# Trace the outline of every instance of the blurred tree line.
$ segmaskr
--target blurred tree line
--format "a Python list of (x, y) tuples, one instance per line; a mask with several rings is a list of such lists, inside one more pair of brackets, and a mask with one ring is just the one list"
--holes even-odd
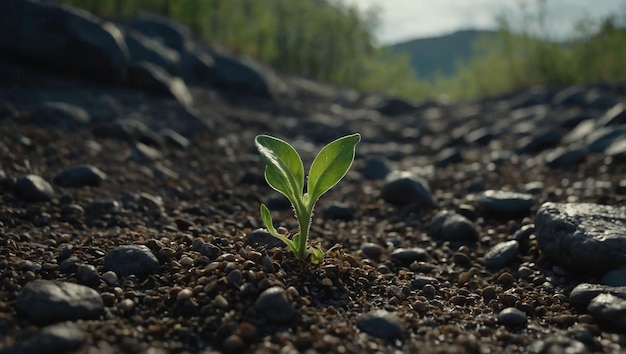
[(581, 20), (576, 24), (575, 35), (565, 42), (550, 40), (545, 28), (549, 20), (546, 10), (547, 0), (518, 0), (523, 19), (521, 28), (512, 28), (510, 20), (504, 16), (498, 17), (499, 36), (482, 39), (475, 45), (473, 59), (464, 63), (458, 62), (455, 75), (428, 81), (419, 79), (407, 56), (387, 50), (376, 43), (374, 34), (378, 24), (377, 9), (362, 12), (337, 0), (56, 0), (59, 2), (83, 8), (101, 16), (119, 18), (130, 17), (142, 11), (148, 11), (171, 17), (190, 27), (195, 35), (203, 39), (257, 59), (283, 72), (300, 75), (359, 90), (405, 97), (416, 100), (444, 95), (453, 99), (472, 98), (541, 85), (564, 85), (600, 81), (615, 81), (626, 80), (626, 32), (624, 19), (612, 16), (601, 21)]

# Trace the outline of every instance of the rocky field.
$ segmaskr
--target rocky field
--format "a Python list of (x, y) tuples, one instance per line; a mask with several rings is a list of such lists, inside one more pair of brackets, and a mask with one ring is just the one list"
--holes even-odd
[[(192, 41), (185, 27), (148, 15), (129, 22), (112, 24), (80, 11), (27, 1), (0, 3), (0, 155), (0, 351), (8, 353), (208, 353), (219, 352), (298, 353), (499, 353), (626, 353), (626, 145), (626, 84), (601, 83), (583, 86), (541, 88), (468, 102), (413, 102), (371, 94), (362, 94), (276, 73), (251, 61)], [(253, 139), (260, 133), (287, 139), (302, 155), (306, 170), (319, 149), (334, 139), (357, 131), (362, 135), (349, 175), (318, 201), (309, 242), (331, 250), (319, 265), (300, 260), (262, 229), (259, 207), (263, 202), (273, 211), (274, 222), (292, 234), (298, 227), (288, 201), (267, 185)]]

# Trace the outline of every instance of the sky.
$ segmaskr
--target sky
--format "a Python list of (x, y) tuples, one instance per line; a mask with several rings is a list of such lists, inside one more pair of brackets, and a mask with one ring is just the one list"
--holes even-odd
[[(504, 14), (513, 23), (521, 23), (521, 5), (527, 4), (528, 10), (532, 11), (536, 9), (537, 0), (339, 0), (362, 10), (377, 6), (380, 25), (376, 33), (378, 41), (382, 44), (390, 44), (418, 38), (429, 37), (448, 34), (461, 29), (496, 29), (496, 16)], [(572, 32), (573, 26), (576, 21), (583, 18), (593, 19), (604, 18), (611, 14), (622, 16), (626, 15), (626, 0), (545, 0), (546, 10), (546, 29), (550, 38), (559, 39), (564, 39)]]

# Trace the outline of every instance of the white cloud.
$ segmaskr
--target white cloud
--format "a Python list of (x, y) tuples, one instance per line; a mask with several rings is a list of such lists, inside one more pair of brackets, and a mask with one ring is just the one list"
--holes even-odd
[[(422, 37), (434, 36), (449, 33), (460, 29), (477, 28), (481, 29), (490, 28), (496, 28), (496, 16), (503, 15), (519, 23), (521, 18), (521, 5), (526, 4), (529, 11), (534, 11), (537, 1), (532, 0), (390, 0), (340, 0), (364, 10), (376, 6), (381, 9), (380, 16), (380, 26), (377, 36), (381, 43), (390, 43)], [(571, 30), (575, 22), (583, 17), (603, 18), (610, 14), (619, 15), (626, 15), (626, 0), (545, 0), (546, 8), (546, 31), (554, 37), (565, 37)]]

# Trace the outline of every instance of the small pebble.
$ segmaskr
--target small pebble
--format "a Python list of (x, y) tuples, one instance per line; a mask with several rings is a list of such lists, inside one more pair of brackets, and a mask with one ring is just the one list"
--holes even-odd
[(509, 307), (502, 310), (498, 315), (498, 322), (502, 325), (509, 327), (519, 327), (526, 326), (527, 321), (527, 317), (525, 313), (513, 307)]

